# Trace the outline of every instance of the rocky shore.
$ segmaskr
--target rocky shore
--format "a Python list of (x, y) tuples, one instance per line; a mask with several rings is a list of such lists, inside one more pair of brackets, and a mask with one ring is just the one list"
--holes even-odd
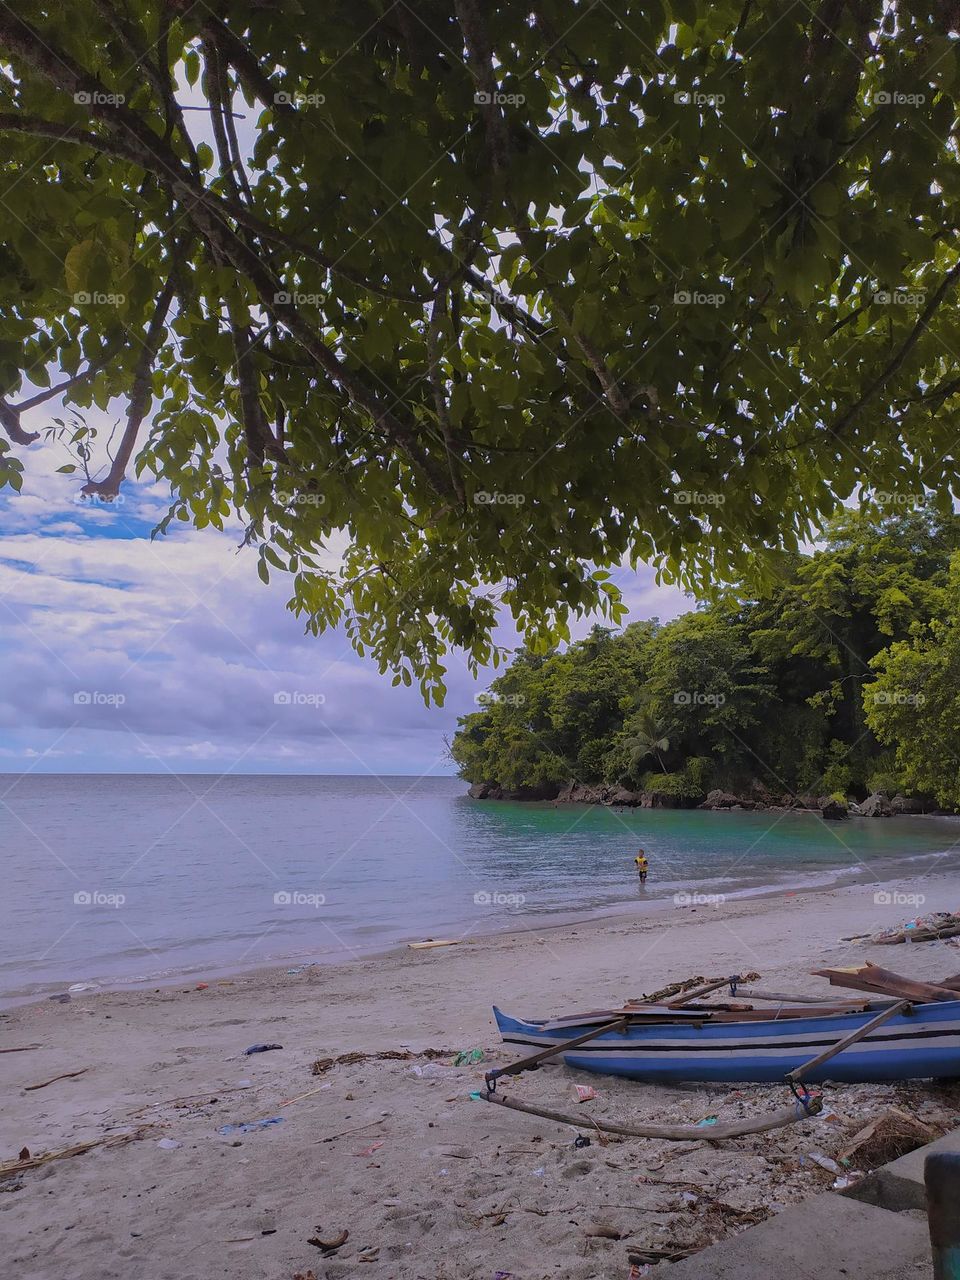
[(533, 789), (511, 790), (494, 783), (476, 783), (469, 787), (468, 796), (479, 800), (551, 801), (555, 804), (579, 804), (600, 805), (618, 808), (695, 808), (709, 810), (752, 810), (777, 812), (794, 811), (818, 813), (823, 819), (843, 821), (849, 816), (870, 817), (893, 817), (899, 815), (941, 814), (945, 812), (917, 799), (896, 795), (891, 798), (880, 792), (872, 794), (860, 802), (849, 800), (843, 801), (834, 796), (775, 794), (759, 783), (754, 783), (742, 795), (715, 788), (702, 798), (600, 784), (592, 785), (572, 781), (562, 787), (555, 786)]

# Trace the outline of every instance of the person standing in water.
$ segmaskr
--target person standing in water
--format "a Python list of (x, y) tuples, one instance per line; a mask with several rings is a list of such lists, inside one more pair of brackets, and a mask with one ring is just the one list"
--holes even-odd
[(649, 864), (644, 849), (640, 848), (634, 861), (637, 868), (640, 885), (644, 884), (648, 874)]

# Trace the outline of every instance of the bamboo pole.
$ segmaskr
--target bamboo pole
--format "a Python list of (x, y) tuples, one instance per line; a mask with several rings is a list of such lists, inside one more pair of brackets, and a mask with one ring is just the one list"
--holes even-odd
[(785, 1078), (788, 1082), (799, 1083), (806, 1075), (866, 1036), (875, 1029), (910, 1006), (911, 1001), (903, 999), (885, 1009), (869, 1021), (802, 1065), (788, 1073)]
[(607, 1133), (639, 1138), (660, 1139), (670, 1141), (699, 1140), (713, 1142), (771, 1130), (818, 1113), (822, 1108), (822, 1100), (818, 1097), (809, 1098), (805, 1107), (798, 1102), (764, 1116), (723, 1125), (709, 1126), (621, 1126), (581, 1116), (574, 1116), (535, 1106), (488, 1090), (480, 1092), (479, 1098), (507, 1108), (579, 1128), (591, 1127)]
[(869, 1003), (869, 1000), (858, 1000), (851, 998), (846, 1001), (838, 1001), (836, 997), (803, 995), (796, 995), (743, 988), (739, 988), (736, 999), (781, 1002), (788, 1004), (803, 1004), (807, 1005), (847, 1003), (859, 1006)]

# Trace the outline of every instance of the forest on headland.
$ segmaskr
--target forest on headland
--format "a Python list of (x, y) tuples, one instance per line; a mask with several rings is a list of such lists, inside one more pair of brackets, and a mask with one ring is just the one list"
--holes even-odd
[(585, 639), (542, 654), (522, 648), (478, 700), (479, 709), (461, 718), (450, 752), (477, 798), (560, 799), (655, 806), (800, 805), (840, 818), (849, 812), (960, 810), (960, 518), (917, 506), (893, 512), (844, 510), (829, 526), (818, 550), (784, 560), (776, 587), (760, 598), (733, 589), (664, 625), (655, 619), (631, 623), (618, 633), (597, 625)]

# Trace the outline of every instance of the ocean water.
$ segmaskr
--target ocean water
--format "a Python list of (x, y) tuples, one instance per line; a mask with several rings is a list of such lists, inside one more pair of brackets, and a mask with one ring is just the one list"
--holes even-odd
[[(234, 972), (270, 963), (335, 962), (421, 938), (475, 935), (513, 928), (534, 928), (684, 895), (735, 895), (855, 879), (957, 867), (960, 823), (947, 819), (852, 820), (838, 825), (807, 815), (631, 810), (471, 801), (459, 779), (386, 777), (6, 775), (0, 782), (0, 851), (4, 891), (0, 897), (0, 1000), (8, 1003), (82, 984), (158, 983), (179, 976)], [(651, 858), (651, 879), (639, 890), (631, 863), (640, 843)]]

